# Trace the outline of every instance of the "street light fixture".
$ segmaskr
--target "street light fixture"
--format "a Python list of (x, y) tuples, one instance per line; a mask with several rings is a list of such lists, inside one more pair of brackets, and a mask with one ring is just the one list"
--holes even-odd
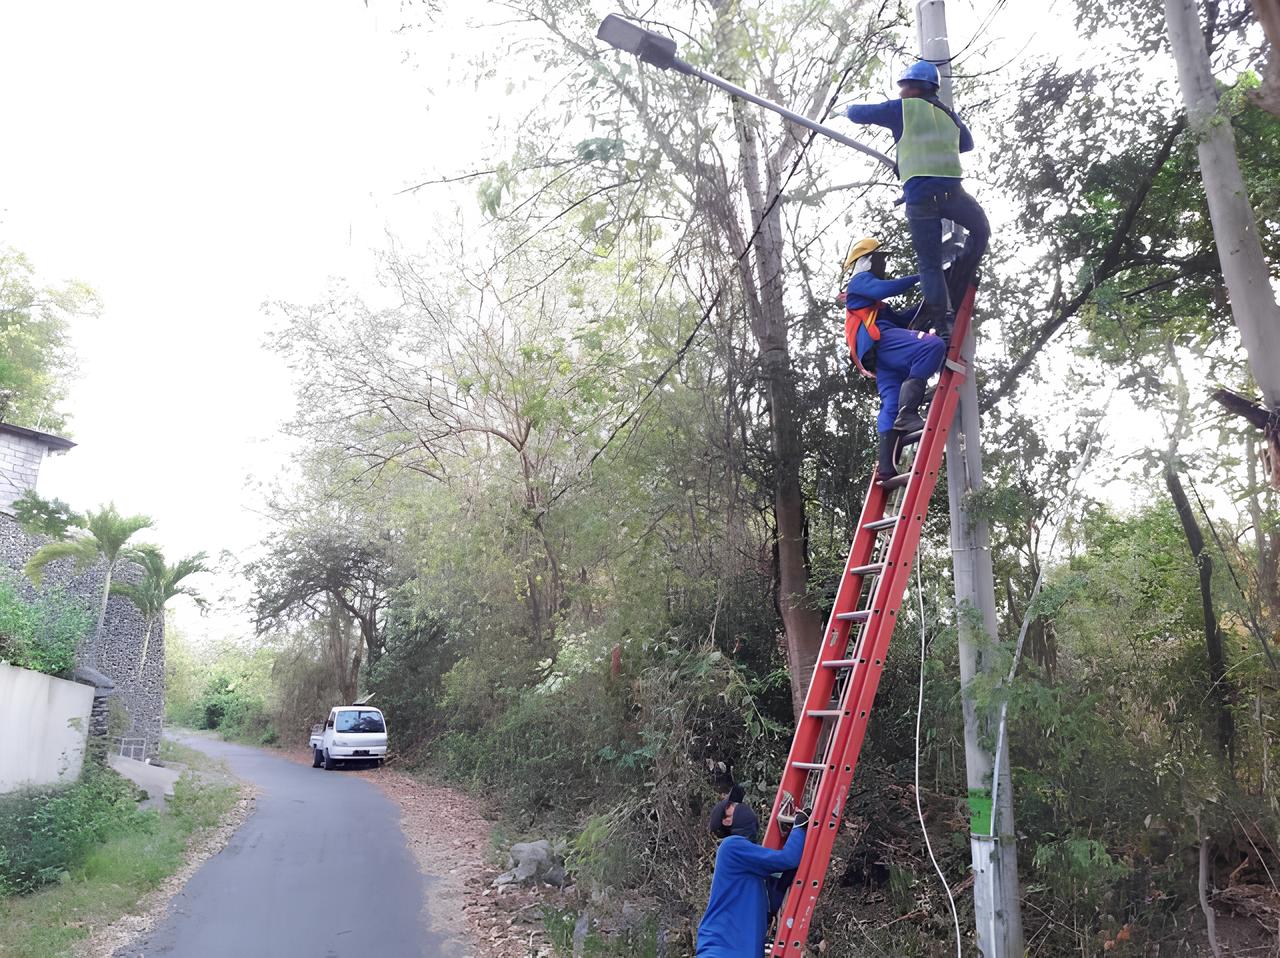
[(670, 69), (699, 78), (730, 93), (777, 113), (793, 123), (814, 131), (876, 159), (893, 171), (895, 165), (887, 156), (804, 116), (752, 93), (715, 75), (698, 68), (676, 57), (676, 45), (673, 39), (643, 28), (633, 22), (611, 13), (602, 21), (596, 37), (617, 50), (635, 55), (642, 61), (664, 70)]
[(617, 49), (637, 56), (640, 60), (665, 70), (673, 67), (682, 72), (690, 72), (689, 65), (676, 59), (676, 45), (674, 40), (644, 28), (617, 15), (610, 14), (602, 21), (596, 37)]

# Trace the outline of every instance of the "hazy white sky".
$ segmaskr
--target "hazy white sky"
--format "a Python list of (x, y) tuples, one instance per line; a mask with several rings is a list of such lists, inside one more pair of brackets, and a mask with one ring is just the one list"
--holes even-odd
[[(409, 246), (430, 242), (441, 206), (428, 195), (395, 195), (428, 175), (465, 170), (470, 162), (503, 149), (495, 130), (504, 101), (458, 83), (467, 51), (494, 41), (493, 31), (467, 29), (471, 19), (492, 23), (508, 15), (482, 4), (450, 4), (434, 28), (398, 31), (411, 7), (353, 0), (235, 0), (211, 6), (165, 2), (108, 4), (81, 1), (0, 6), (0, 89), (5, 89), (6, 148), (0, 152), (0, 240), (29, 254), (44, 280), (78, 277), (97, 289), (105, 306), (99, 318), (78, 323), (73, 334), (82, 369), (69, 403), (77, 449), (45, 464), (40, 489), (82, 508), (113, 499), (122, 510), (148, 513), (158, 521), (152, 538), (174, 557), (199, 550), (243, 552), (264, 534), (250, 477), (269, 482), (284, 466), (289, 448), (278, 429), (292, 409), (287, 373), (263, 347), (266, 300), (313, 301), (339, 276), (359, 290), (371, 287), (376, 253), (392, 234)], [(1056, 46), (1054, 34), (1009, 6), (989, 31), (1002, 57), (1039, 29), (1034, 45)], [(993, 3), (951, 3), (952, 34), (962, 45)], [(197, 633), (224, 630), (226, 617), (203, 624), (184, 612), (184, 628)], [(533, 64), (516, 96), (537, 94), (539, 77)]]
[(432, 78), (406, 61), (397, 4), (389, 20), (351, 0), (197, 4), (7, 3), (0, 12), (0, 87), (5, 90), (6, 147), (0, 154), (0, 240), (27, 252), (45, 279), (77, 277), (97, 289), (105, 306), (100, 318), (77, 324), (73, 336), (83, 370), (69, 401), (76, 450), (45, 465), (40, 490), (82, 507), (113, 499), (123, 510), (150, 513), (158, 522), (152, 537), (174, 556), (202, 549), (240, 551), (262, 534), (247, 477), (272, 478), (288, 450), (277, 430), (292, 406), (289, 382), (274, 356), (262, 350), (265, 300), (316, 300), (335, 275), (366, 283), (387, 229), (413, 233), (422, 203), (393, 193), (448, 157), (441, 124), (464, 130), (484, 116), (442, 109), (426, 89)]

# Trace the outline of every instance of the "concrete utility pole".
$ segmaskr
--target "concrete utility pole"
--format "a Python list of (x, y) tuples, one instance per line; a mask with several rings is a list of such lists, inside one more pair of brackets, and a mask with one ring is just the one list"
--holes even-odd
[[(974, 873), (975, 920), (978, 949), (983, 958), (1021, 958), (1024, 952), (1007, 740), (1003, 743), (999, 764), (1001, 780), (997, 793), (998, 809), (992, 807), (992, 773), (996, 758), (981, 742), (982, 731), (993, 732), (995, 715), (980, 714), (969, 690), (976, 675), (1000, 668), (987, 651), (997, 642), (997, 622), (989, 528), (985, 517), (970, 514), (967, 495), (983, 488), (979, 411), (974, 370), (975, 335), (972, 324), (960, 352), (970, 371), (961, 387), (957, 412), (947, 440), (946, 456), (963, 709), (967, 780), (971, 818), (971, 856)], [(950, 54), (944, 0), (920, 0), (917, 5), (917, 25), (921, 56), (938, 64), (942, 82), (939, 98), (949, 106), (952, 101)]]
[(1195, 0), (1165, 0), (1167, 28), (1191, 132), (1196, 136), (1200, 169), (1222, 270), (1229, 294), (1233, 318), (1240, 333), (1252, 373), (1271, 412), (1280, 412), (1280, 312), (1271, 283), (1270, 273), (1259, 243), (1255, 215), (1248, 196), (1238, 162), (1233, 131), (1228, 118), (1218, 112), (1219, 100)]

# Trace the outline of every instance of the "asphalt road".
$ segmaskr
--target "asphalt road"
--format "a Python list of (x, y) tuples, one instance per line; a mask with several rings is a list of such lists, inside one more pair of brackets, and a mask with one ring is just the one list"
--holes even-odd
[(312, 769), (262, 750), (199, 737), (173, 736), (180, 741), (225, 761), (236, 775), (255, 784), (260, 791), (255, 810), (220, 853), (205, 863), (171, 902), (165, 915), (143, 941), (117, 951), (116, 958), (402, 958), (446, 958), (446, 938), (427, 927), (423, 906), (424, 883), (431, 880), (420, 873), (399, 826), (399, 811), (372, 783), (339, 770)]

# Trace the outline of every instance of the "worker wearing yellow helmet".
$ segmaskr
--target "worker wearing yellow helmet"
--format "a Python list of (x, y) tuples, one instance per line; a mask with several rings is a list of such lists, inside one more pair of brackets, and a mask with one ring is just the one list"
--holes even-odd
[(842, 275), (849, 275), (848, 284), (841, 294), (846, 310), (845, 333), (852, 361), (863, 375), (875, 379), (882, 404), (876, 421), (879, 438), (878, 480), (884, 481), (896, 475), (895, 450), (900, 436), (923, 429), (924, 422), (919, 412), (928, 380), (941, 369), (948, 345), (938, 335), (910, 328), (920, 308), (920, 303), (899, 312), (886, 304), (886, 299), (903, 294), (920, 283), (918, 274), (891, 280), (885, 278), (886, 256), (878, 239), (868, 237), (855, 242), (846, 258)]
[(889, 128), (896, 143), (898, 173), (902, 181), (907, 221), (913, 244), (925, 303), (914, 323), (920, 329), (934, 328), (943, 339), (949, 338), (955, 305), (944, 269), (942, 221), (951, 220), (968, 230), (955, 275), (970, 277), (986, 249), (991, 229), (982, 207), (963, 187), (960, 154), (974, 149), (974, 139), (959, 115), (937, 98), (942, 78), (935, 63), (921, 60), (910, 65), (899, 79), (899, 98), (878, 103), (851, 105), (845, 113), (852, 122)]

